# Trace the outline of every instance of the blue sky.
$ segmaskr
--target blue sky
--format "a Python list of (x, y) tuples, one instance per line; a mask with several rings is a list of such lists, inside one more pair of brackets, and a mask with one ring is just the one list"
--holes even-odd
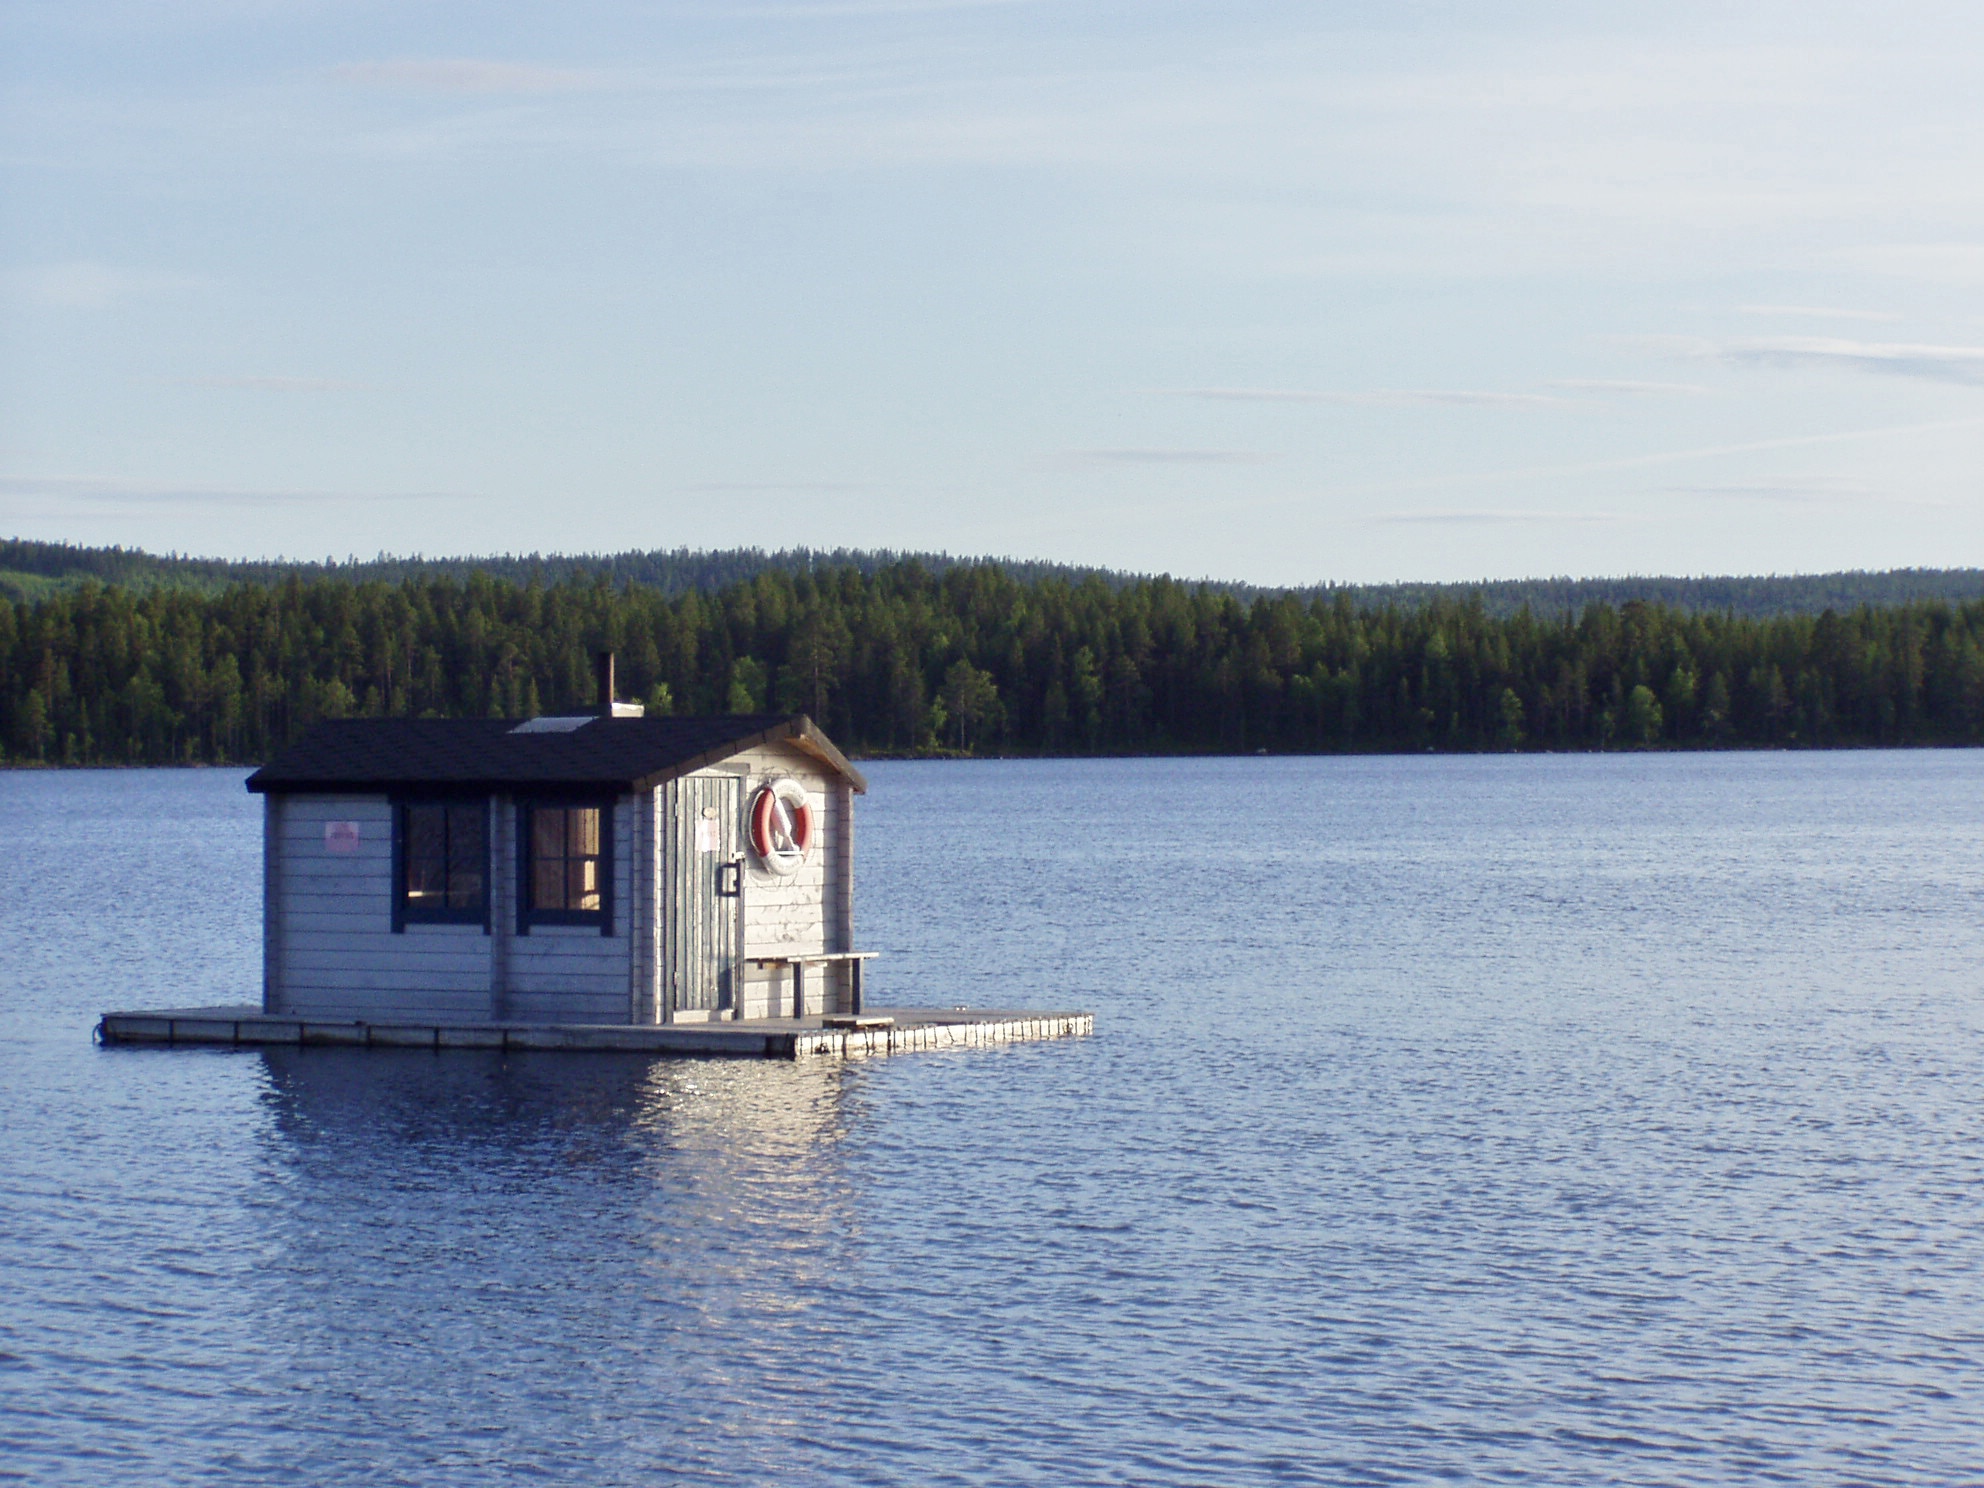
[(1984, 564), (1984, 11), (1959, 5), (1198, 4), (883, 0), (718, 4), (15, 0), (0, 19), (0, 533), (240, 556), (794, 545), (951, 549), (1266, 582)]

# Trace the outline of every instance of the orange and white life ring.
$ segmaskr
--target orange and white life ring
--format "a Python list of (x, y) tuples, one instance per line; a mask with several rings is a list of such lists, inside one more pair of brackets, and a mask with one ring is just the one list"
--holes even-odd
[(749, 811), (749, 846), (763, 867), (782, 876), (798, 872), (809, 856), (815, 835), (813, 812), (803, 788), (798, 782), (784, 777), (761, 786), (752, 799)]

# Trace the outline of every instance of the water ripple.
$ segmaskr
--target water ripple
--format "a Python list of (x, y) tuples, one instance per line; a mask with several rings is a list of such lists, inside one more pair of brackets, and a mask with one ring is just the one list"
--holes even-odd
[(1984, 1478), (1984, 756), (1937, 754), (879, 765), (863, 817), (862, 920), (883, 998), (1094, 1007), (1095, 1039), (807, 1068), (538, 1055), (92, 1049), (86, 1031), (104, 1006), (237, 999), (256, 984), (259, 815), (232, 772), (0, 774), (0, 1031), (0, 1478), (56, 1483), (1523, 1484), (1960, 1484)]

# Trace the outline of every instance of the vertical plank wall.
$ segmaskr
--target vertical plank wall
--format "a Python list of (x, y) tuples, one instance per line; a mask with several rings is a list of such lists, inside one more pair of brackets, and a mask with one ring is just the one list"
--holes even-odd
[[(790, 777), (804, 788), (820, 835), (799, 873), (784, 877), (757, 866), (747, 852), (744, 891), (745, 956), (851, 949), (851, 865), (840, 846), (849, 840), (851, 796), (838, 777), (801, 750), (789, 745), (773, 744), (746, 751), (698, 773), (736, 775), (744, 780), (744, 809), (759, 786), (779, 777)], [(792, 1004), (789, 973), (774, 969), (746, 968), (743, 1016), (760, 1017), (788, 1014)], [(809, 972), (809, 1010), (817, 1012), (846, 1006), (846, 975), (841, 969), (825, 975), (816, 967)], [(746, 823), (739, 823), (739, 842), (744, 843)]]
[(263, 942), (263, 1010), (266, 1014), (283, 1012), (281, 930), (283, 919), (280, 909), (282, 898), (281, 856), (283, 796), (272, 794), (263, 797), (264, 827), (263, 862), (264, 883), (263, 890), (264, 919)]
[[(737, 910), (740, 901), (720, 894), (718, 881), (725, 865), (735, 861), (741, 829), (741, 777), (724, 771), (704, 770), (670, 782), (661, 789), (660, 835), (664, 844), (657, 899), (661, 928), (663, 1005), (671, 1021), (701, 1021), (726, 1015), (731, 1004), (739, 931)], [(706, 813), (720, 831), (713, 847), (700, 839)]]

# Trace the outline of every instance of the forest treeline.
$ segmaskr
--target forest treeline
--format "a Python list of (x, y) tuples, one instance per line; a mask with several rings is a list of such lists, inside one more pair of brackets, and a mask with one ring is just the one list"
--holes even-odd
[(622, 694), (669, 713), (808, 711), (845, 747), (860, 753), (1304, 752), (1950, 744), (1984, 742), (1984, 603), (1928, 603), (1756, 620), (1639, 604), (1589, 606), (1576, 616), (1491, 616), (1478, 601), (1363, 611), (1347, 599), (1243, 598), (1161, 579), (1126, 585), (1022, 579), (991, 565), (935, 573), (908, 562), (866, 574), (847, 568), (816, 576), (766, 572), (710, 596), (584, 581), (518, 584), (481, 575), (397, 583), (290, 578), (278, 585), (140, 592), (93, 583), (34, 602), (0, 601), (0, 752), (8, 763), (255, 762), (324, 717), (383, 714), (522, 717), (590, 707), (594, 650), (617, 652)]
[[(210, 593), (238, 584), (276, 585), (289, 579), (403, 583), (449, 577), (464, 582), (477, 572), (521, 584), (603, 579), (617, 587), (647, 586), (672, 597), (694, 590), (711, 596), (766, 572), (814, 578), (850, 568), (869, 578), (911, 562), (934, 575), (992, 564), (1026, 585), (1054, 579), (1073, 585), (1092, 578), (1121, 589), (1153, 576), (1044, 562), (856, 549), (635, 550), (593, 555), (540, 554), (457, 557), (392, 556), (339, 560), (231, 560), (152, 554), (141, 550), (0, 538), (0, 597), (32, 602), (94, 582), (141, 590), (187, 588)], [(1783, 575), (1566, 577), (1450, 583), (1326, 584), (1280, 588), (1211, 581), (1203, 586), (1245, 601), (1287, 595), (1303, 601), (1347, 599), (1360, 609), (1413, 608), (1477, 598), (1490, 615), (1512, 618), (1524, 609), (1555, 616), (1594, 604), (1622, 605), (1633, 601), (1759, 617), (1942, 600), (1952, 604), (1984, 599), (1984, 569), (1914, 569)]]

